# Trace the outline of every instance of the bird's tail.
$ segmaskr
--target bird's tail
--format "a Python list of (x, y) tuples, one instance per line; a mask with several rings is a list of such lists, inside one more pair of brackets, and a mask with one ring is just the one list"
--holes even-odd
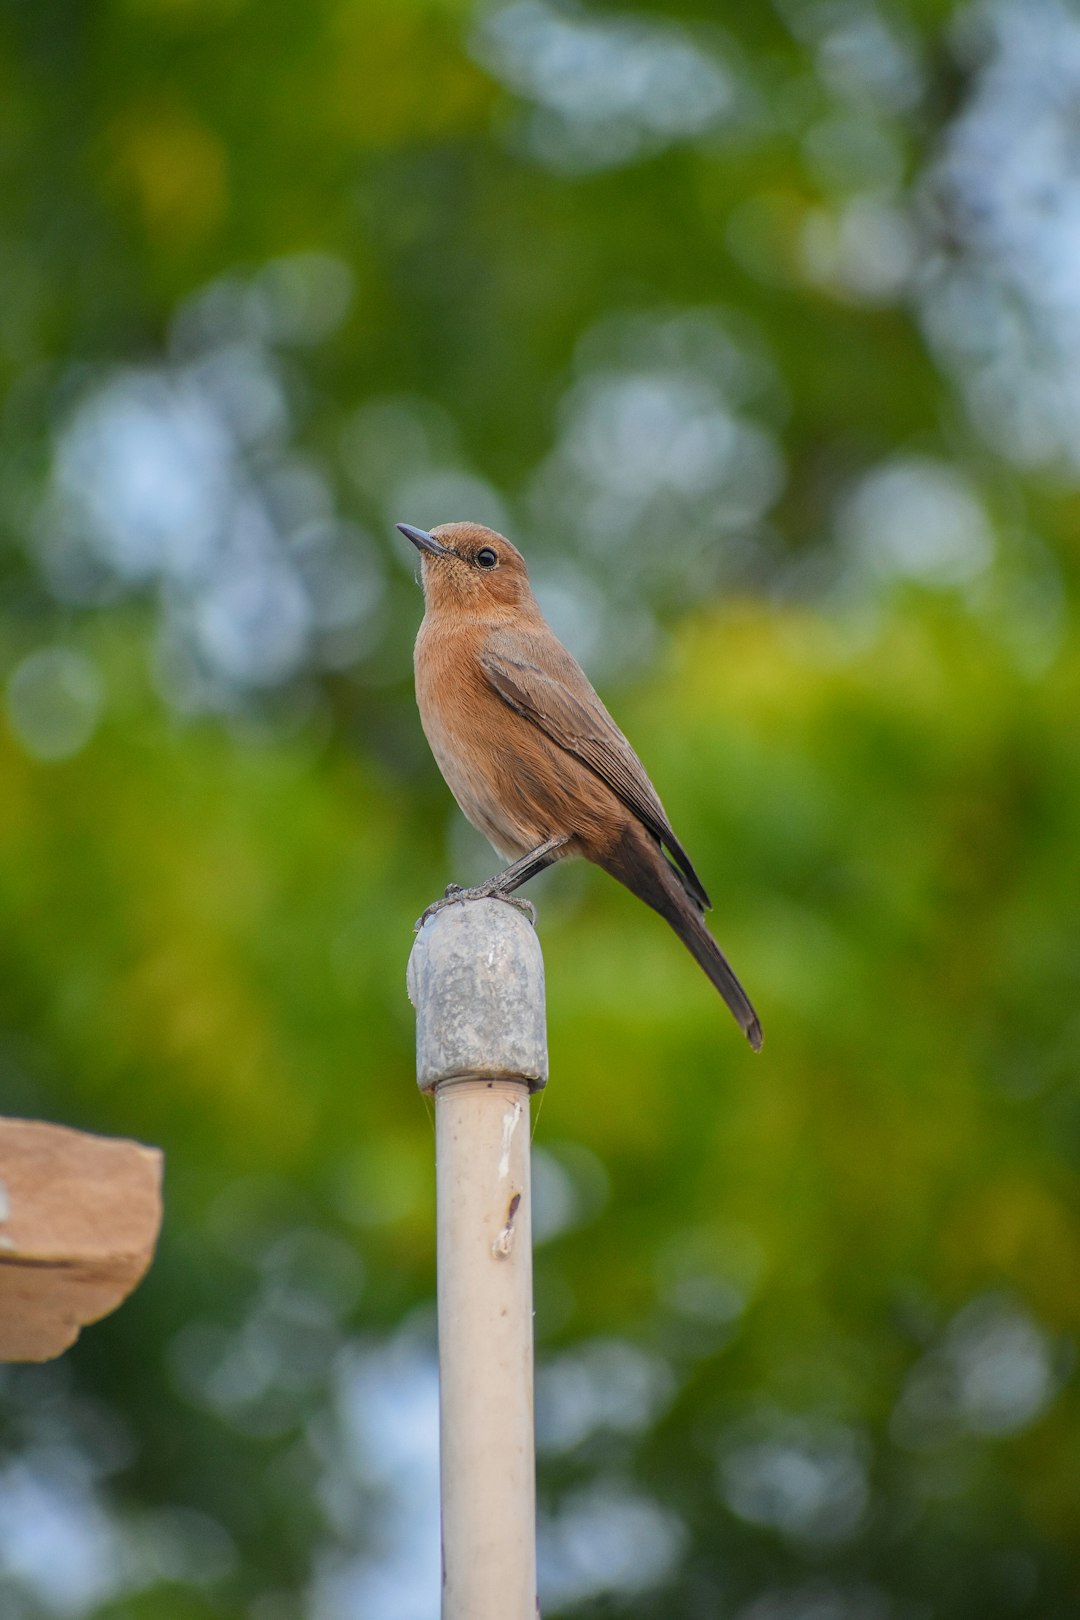
[(761, 1023), (736, 974), (707, 928), (701, 911), (656, 843), (644, 829), (635, 825), (626, 829), (617, 845), (605, 854), (600, 862), (612, 875), (664, 917), (694, 957), (721, 995), (754, 1050), (760, 1050), (763, 1039)]

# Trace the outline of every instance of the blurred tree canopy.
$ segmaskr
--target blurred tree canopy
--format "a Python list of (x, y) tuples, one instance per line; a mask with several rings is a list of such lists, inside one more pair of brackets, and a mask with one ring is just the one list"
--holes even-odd
[(54, 1366), (7, 1369), (0, 1380), (0, 1609), (14, 1620), (427, 1620), (438, 1604), (432, 1129), (414, 1085), (404, 971), (414, 918), (445, 885), (492, 869), (440, 782), (414, 713), (409, 658), (422, 604), (395, 521), (487, 520), (522, 544), (549, 617), (611, 699), (718, 904), (714, 926), (761, 1009), (768, 1042), (756, 1061), (664, 925), (595, 871), (570, 868), (538, 882), (554, 1077), (536, 1117), (538, 1426), (544, 1614), (739, 1620), (1062, 1620), (1080, 1607), (1080, 1419), (1074, 1365), (1080, 1325), (1080, 637), (1080, 282), (1076, 270), (1080, 16), (1069, 0), (773, 0), (769, 5), (283, 0), (9, 0), (0, 17), (0, 1068), (4, 1109), (161, 1143), (167, 1154), (167, 1223), (158, 1260), (137, 1295)]

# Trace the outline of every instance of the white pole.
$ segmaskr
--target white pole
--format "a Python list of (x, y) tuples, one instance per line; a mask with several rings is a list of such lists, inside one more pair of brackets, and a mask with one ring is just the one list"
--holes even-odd
[(547, 1083), (543, 960), (535, 931), (522, 911), (500, 900), (478, 900), (447, 906), (422, 927), (409, 962), (409, 992), (417, 1011), (417, 1083), (435, 1096), (443, 1585), (442, 1620), (534, 1620), (538, 1612), (536, 1577), (529, 1093)]

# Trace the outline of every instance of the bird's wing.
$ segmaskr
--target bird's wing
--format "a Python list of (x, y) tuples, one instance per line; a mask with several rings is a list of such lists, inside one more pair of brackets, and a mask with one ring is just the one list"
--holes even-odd
[[(668, 850), (686, 890), (702, 908), (710, 908), (711, 902), (686, 853), (675, 836), (662, 805), (642, 765), (576, 662), (560, 645), (560, 668), (554, 674), (530, 660), (525, 649), (504, 645), (509, 638), (495, 632), (480, 655), (480, 665), (496, 693), (509, 706), (543, 731), (552, 741), (594, 772)], [(551, 656), (545, 647), (545, 661)]]

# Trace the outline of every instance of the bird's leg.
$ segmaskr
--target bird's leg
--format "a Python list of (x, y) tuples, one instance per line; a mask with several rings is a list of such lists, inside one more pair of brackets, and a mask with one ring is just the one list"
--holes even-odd
[(464, 888), (452, 884), (447, 887), (444, 898), (428, 906), (416, 924), (417, 930), (434, 914), (449, 904), (484, 898), (501, 899), (525, 911), (535, 925), (535, 909), (530, 901), (510, 898), (514, 891), (558, 859), (560, 851), (569, 840), (569, 835), (558, 835), (549, 839), (482, 884), (471, 888)]
[(494, 896), (504, 898), (559, 859), (557, 854), (569, 841), (569, 835), (564, 834), (552, 837), (516, 861), (472, 892)]

